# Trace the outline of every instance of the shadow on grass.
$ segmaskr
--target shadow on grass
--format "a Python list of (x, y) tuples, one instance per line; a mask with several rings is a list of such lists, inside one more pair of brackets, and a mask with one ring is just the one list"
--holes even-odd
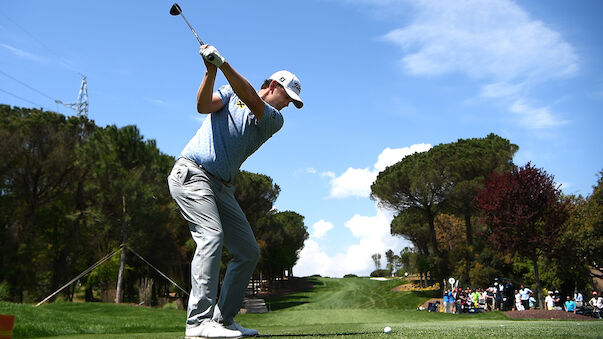
[(259, 335), (255, 337), (311, 337), (315, 337), (338, 336), (356, 336), (360, 335), (379, 334), (384, 333), (382, 332), (341, 332), (337, 333), (324, 333), (302, 334), (283, 334), (263, 335)]
[(313, 290), (317, 286), (324, 285), (324, 282), (320, 281), (315, 277), (307, 277), (303, 279), (306, 282), (303, 284), (299, 284), (293, 293), (289, 294), (272, 296), (265, 299), (268, 310), (273, 311), (280, 310), (305, 304), (309, 303), (310, 297), (299, 294), (307, 292)]
[(270, 311), (274, 311), (297, 306), (309, 303), (307, 299), (311, 299), (306, 296), (279, 296), (281, 297), (276, 297), (268, 299), (266, 301), (267, 306)]
[(311, 276), (312, 277), (307, 277), (303, 279), (305, 280), (313, 285), (313, 287), (315, 286), (319, 286), (324, 285), (324, 282), (320, 281), (317, 277)]
[(439, 291), (435, 290), (436, 291), (430, 290), (426, 290), (428, 291), (409, 291), (413, 294), (419, 297), (426, 298), (436, 298), (441, 297), (441, 295)]

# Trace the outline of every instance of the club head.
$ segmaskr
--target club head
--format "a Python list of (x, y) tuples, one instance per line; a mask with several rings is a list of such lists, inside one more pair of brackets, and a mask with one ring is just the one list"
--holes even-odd
[(182, 12), (181, 8), (180, 7), (177, 3), (174, 3), (171, 8), (170, 10), (170, 14), (176, 16), (176, 15), (180, 15)]

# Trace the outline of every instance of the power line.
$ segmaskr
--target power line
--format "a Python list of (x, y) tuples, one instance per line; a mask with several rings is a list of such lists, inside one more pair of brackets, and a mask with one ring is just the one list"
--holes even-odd
[(9, 78), (38, 93), (44, 96), (53, 101), (55, 101), (57, 100), (48, 95), (38, 90), (22, 81), (19, 80), (0, 70), (0, 73)]
[(31, 104), (35, 105), (39, 107), (43, 108), (45, 107), (41, 105), (24, 98), (23, 98), (12, 93), (4, 90), (2, 89), (0, 89), (0, 91), (10, 95), (14, 97), (27, 102)]
[(16, 26), (28, 35), (34, 40), (50, 52), (56, 57), (60, 59), (62, 59), (60, 56), (49, 47), (31, 33), (24, 28), (15, 21), (2, 12), (0, 10), (0, 14), (6, 18), (10, 21)]
[(0, 15), (1, 15), (11, 22), (17, 27), (25, 33), (31, 38), (45, 49), (55, 56), (60, 63), (64, 67), (72, 71), (77, 73), (82, 76), (84, 75), (69, 64), (72, 63), (67, 59), (61, 56), (52, 49), (41, 40), (39, 39), (33, 34), (24, 28), (20, 25), (14, 20), (9, 17), (4, 13), (0, 10)]
[[(0, 70), (0, 73), (9, 78), (34, 91), (44, 96), (53, 101), (57, 104), (57, 113), (58, 111), (58, 104), (60, 104), (75, 110), (78, 115), (82, 115), (87, 116), (88, 112), (88, 102), (87, 85), (86, 76), (82, 74), (83, 79), (76, 103), (64, 103), (63, 101), (53, 98), (49, 95), (20, 80), (17, 79), (7, 73)], [(17, 96), (9, 92), (2, 90), (4, 92), (20, 99), (41, 107), (44, 107), (28, 100)]]

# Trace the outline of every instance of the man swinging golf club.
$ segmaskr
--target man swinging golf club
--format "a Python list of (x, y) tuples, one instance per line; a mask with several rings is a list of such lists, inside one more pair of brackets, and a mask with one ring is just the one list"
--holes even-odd
[[(284, 120), (280, 110), (292, 103), (299, 109), (304, 105), (300, 97), (301, 86), (298, 77), (287, 71), (278, 71), (268, 78), (257, 92), (244, 77), (235, 71), (214, 46), (202, 45), (200, 52), (204, 60), (206, 71), (197, 94), (197, 111), (208, 115), (195, 135), (185, 147), (175, 164), (168, 178), (170, 193), (178, 205), (182, 215), (188, 221), (191, 234), (197, 245), (191, 265), (191, 279), (192, 287), (188, 304), (185, 336), (190, 337), (215, 338), (235, 338), (258, 335), (258, 331), (244, 328), (233, 320), (241, 307), (247, 286), (259, 257), (259, 248), (250, 226), (234, 195), (234, 188), (231, 184), (242, 163), (275, 133), (281, 129)], [(233, 258), (228, 265), (218, 301), (217, 297), (222, 246), (226, 246)], [(214, 84), (218, 68), (229, 82), (214, 92)]]

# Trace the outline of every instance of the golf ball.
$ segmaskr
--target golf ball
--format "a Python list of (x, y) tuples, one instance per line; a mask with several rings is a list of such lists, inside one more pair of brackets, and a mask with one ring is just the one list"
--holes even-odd
[(391, 327), (387, 326), (384, 328), (384, 333), (388, 334), (392, 332), (392, 331)]

